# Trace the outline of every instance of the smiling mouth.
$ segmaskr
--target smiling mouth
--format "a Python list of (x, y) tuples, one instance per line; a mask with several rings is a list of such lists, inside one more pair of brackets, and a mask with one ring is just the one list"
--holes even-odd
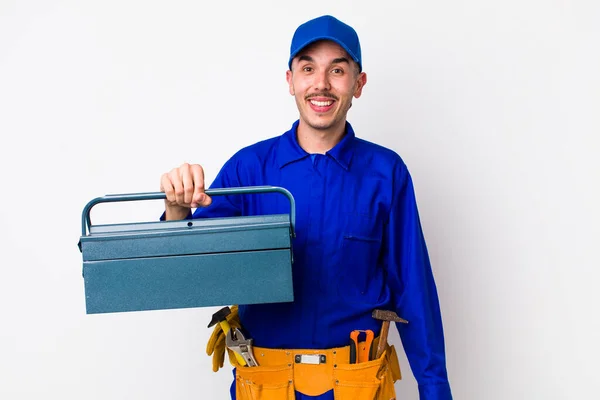
[(313, 100), (309, 100), (312, 105), (319, 107), (326, 107), (331, 105), (332, 103), (333, 105), (333, 100), (321, 101), (316, 100), (312, 99)]

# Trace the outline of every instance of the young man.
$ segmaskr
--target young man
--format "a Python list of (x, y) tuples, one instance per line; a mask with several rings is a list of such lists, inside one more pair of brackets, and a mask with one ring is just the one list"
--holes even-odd
[[(371, 329), (377, 336), (382, 323), (371, 316), (374, 309), (392, 310), (410, 322), (397, 326), (414, 375), (419, 383), (420, 399), (447, 400), (452, 398), (446, 371), (443, 332), (436, 288), (419, 219), (411, 177), (401, 158), (393, 151), (358, 138), (346, 118), (354, 98), (359, 98), (368, 79), (363, 71), (359, 39), (353, 28), (330, 16), (323, 16), (299, 25), (292, 40), (287, 81), (299, 111), (299, 118), (286, 133), (240, 150), (222, 168), (211, 187), (229, 187), (271, 185), (284, 187), (293, 194), (297, 205), (296, 236), (293, 242), (294, 302), (239, 306), (239, 322), (254, 341), (254, 352), (261, 354), (258, 367), (237, 367), (231, 396), (240, 400), (258, 398), (277, 399), (320, 399), (349, 398), (389, 400), (395, 398), (393, 382), (400, 377), (393, 346), (379, 359), (351, 365), (347, 357), (350, 331)], [(185, 164), (161, 176), (161, 190), (167, 194), (165, 219), (288, 213), (288, 205), (284, 195), (216, 196), (212, 200), (206, 193), (202, 166)], [(324, 362), (308, 365), (294, 355), (322, 354)], [(215, 351), (213, 342), (208, 351), (221, 359), (224, 350)], [(197, 208), (192, 217), (190, 208)]]

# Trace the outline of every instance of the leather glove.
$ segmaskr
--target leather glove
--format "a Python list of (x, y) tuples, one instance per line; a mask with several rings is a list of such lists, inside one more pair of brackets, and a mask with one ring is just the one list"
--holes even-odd
[[(225, 340), (226, 335), (222, 328), (220, 323), (217, 323), (208, 341), (206, 349), (207, 355), (213, 356), (212, 363), (212, 368), (214, 372), (216, 372), (223, 367), (226, 347)], [(241, 328), (241, 325), (238, 314), (238, 305), (234, 305), (230, 308), (231, 312), (226, 318), (231, 328)], [(234, 357), (234, 353), (227, 349), (230, 357)]]

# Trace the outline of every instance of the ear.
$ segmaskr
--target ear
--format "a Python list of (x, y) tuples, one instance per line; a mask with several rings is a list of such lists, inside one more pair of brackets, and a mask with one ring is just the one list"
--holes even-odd
[(291, 70), (287, 70), (289, 71), (286, 71), (286, 79), (288, 83), (289, 88), (289, 92), (291, 95), (295, 95), (295, 93), (292, 80), (293, 74)]
[(355, 98), (359, 98), (361, 96), (363, 87), (366, 85), (367, 81), (367, 76), (365, 72), (361, 72), (356, 79), (357, 79), (356, 84), (356, 88), (354, 92), (354, 96)]

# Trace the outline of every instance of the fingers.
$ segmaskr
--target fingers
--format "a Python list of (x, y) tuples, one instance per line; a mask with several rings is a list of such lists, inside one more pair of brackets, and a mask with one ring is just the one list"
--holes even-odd
[(160, 185), (161, 191), (165, 192), (168, 205), (189, 208), (204, 207), (210, 205), (212, 200), (205, 192), (204, 171), (200, 165), (184, 163), (180, 167), (175, 168), (161, 176), (161, 183)]
[(160, 185), (160, 191), (165, 193), (167, 198), (167, 202), (172, 203), (176, 202), (175, 201), (174, 192), (174, 188), (169, 176), (169, 173), (165, 173), (161, 176)]
[(203, 169), (200, 165), (196, 164), (191, 166), (190, 170), (194, 185), (192, 196), (191, 204), (193, 208), (200, 207), (205, 207), (211, 204), (212, 200), (209, 196), (205, 194), (205, 186), (204, 173)]
[(212, 361), (213, 371), (216, 372), (224, 365), (225, 351), (225, 335), (222, 330), (217, 329), (218, 325), (217, 325), (212, 334), (208, 344), (206, 352), (210, 357), (212, 354)]
[(192, 208), (192, 196), (194, 192), (194, 187), (195, 183), (190, 170), (191, 168), (188, 164), (184, 164), (179, 168), (179, 172), (181, 180), (181, 186), (175, 189), (178, 204), (186, 205), (190, 205)]

